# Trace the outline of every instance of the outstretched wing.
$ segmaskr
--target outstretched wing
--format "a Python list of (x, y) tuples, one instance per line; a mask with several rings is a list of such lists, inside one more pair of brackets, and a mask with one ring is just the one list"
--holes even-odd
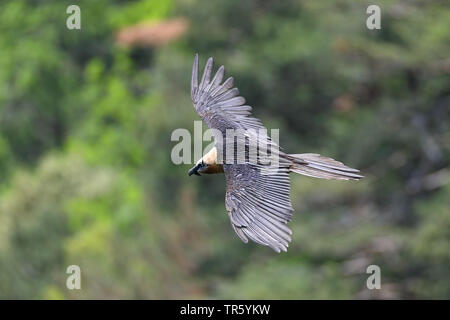
[(196, 53), (193, 66), (191, 84), (191, 97), (195, 108), (197, 112), (210, 129), (217, 129), (221, 131), (227, 128), (258, 129), (264, 128), (259, 119), (250, 116), (252, 108), (245, 104), (245, 98), (239, 95), (239, 90), (234, 87), (234, 81), (232, 76), (223, 81), (225, 70), (224, 65), (219, 68), (212, 80), (211, 78), (213, 67), (213, 59), (211, 56), (207, 61), (200, 83), (198, 83), (198, 56)]
[(248, 238), (260, 244), (268, 246), (278, 252), (287, 250), (288, 245), (291, 240), (291, 231), (286, 225), (291, 219), (293, 210), (291, 205), (289, 191), (289, 170), (285, 167), (280, 167), (277, 173), (269, 175), (262, 175), (260, 169), (253, 165), (232, 165), (225, 172), (227, 184), (226, 198), (225, 203), (233, 228), (242, 241), (248, 243)]
[[(263, 171), (268, 166), (259, 162), (251, 162), (247, 160), (243, 163), (223, 164), (227, 185), (225, 204), (234, 230), (245, 243), (250, 239), (260, 244), (269, 246), (277, 252), (286, 251), (291, 238), (291, 232), (286, 224), (291, 218), (293, 209), (290, 202), (289, 161), (283, 157), (279, 157), (277, 167), (269, 173)], [(222, 82), (225, 70), (222, 65), (211, 80), (213, 65), (213, 58), (208, 58), (200, 83), (198, 81), (198, 55), (196, 55), (193, 66), (191, 85), (191, 96), (196, 110), (209, 128), (216, 129), (222, 140), (226, 140), (226, 129), (233, 129), (265, 129), (259, 120), (251, 116), (251, 107), (245, 104), (245, 99), (239, 95), (238, 89), (233, 87), (233, 78), (231, 77)], [(265, 133), (255, 135), (246, 135), (248, 145), (265, 143), (275, 147), (276, 151), (280, 154), (279, 148)], [(216, 146), (219, 138), (215, 136)]]

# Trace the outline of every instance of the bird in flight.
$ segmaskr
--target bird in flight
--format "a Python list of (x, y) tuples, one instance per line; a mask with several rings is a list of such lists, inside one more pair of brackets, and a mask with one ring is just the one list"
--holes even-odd
[[(191, 96), (195, 109), (207, 126), (213, 131), (214, 147), (189, 170), (188, 175), (192, 175), (224, 173), (226, 181), (225, 206), (231, 221), (232, 228), (243, 242), (247, 243), (249, 239), (259, 244), (271, 247), (276, 252), (287, 251), (292, 233), (286, 224), (291, 220), (293, 209), (290, 200), (290, 185), (289, 176), (291, 172), (317, 178), (348, 180), (358, 180), (362, 178), (358, 170), (348, 167), (336, 160), (313, 153), (295, 154), (287, 154), (268, 136), (262, 123), (251, 115), (252, 108), (245, 104), (245, 100), (234, 86), (232, 76), (223, 81), (225, 69), (222, 65), (211, 80), (214, 59), (208, 58), (199, 84), (198, 75), (198, 54), (194, 59), (191, 82)], [(259, 149), (261, 145), (269, 146), (271, 152), (250, 152)], [(236, 156), (239, 140), (244, 145), (242, 156)], [(229, 131), (241, 132), (230, 138)], [(231, 145), (236, 149), (227, 149)], [(267, 161), (267, 159), (276, 159), (276, 161)]]

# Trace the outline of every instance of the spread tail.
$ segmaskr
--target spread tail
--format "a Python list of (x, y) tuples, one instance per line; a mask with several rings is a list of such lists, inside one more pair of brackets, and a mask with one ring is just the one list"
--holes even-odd
[(288, 155), (288, 159), (292, 161), (290, 171), (300, 174), (317, 178), (329, 179), (352, 180), (358, 180), (364, 177), (358, 174), (359, 170), (348, 167), (342, 163), (331, 158), (325, 157), (318, 154), (310, 153), (306, 153), (304, 154), (292, 154)]

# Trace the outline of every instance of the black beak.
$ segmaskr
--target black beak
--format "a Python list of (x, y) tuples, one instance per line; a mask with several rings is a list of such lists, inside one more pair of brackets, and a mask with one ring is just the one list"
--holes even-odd
[(199, 163), (188, 171), (188, 175), (191, 176), (193, 174), (200, 176), (200, 173), (199, 175), (198, 171), (201, 166), (201, 163)]

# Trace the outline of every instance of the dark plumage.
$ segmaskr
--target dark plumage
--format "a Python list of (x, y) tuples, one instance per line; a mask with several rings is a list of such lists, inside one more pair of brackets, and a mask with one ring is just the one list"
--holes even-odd
[[(191, 96), (196, 110), (208, 127), (214, 129), (215, 149), (200, 160), (190, 173), (216, 173), (221, 171), (218, 167), (222, 166), (227, 185), (225, 203), (233, 228), (242, 241), (246, 242), (250, 239), (260, 244), (268, 246), (278, 252), (287, 250), (291, 237), (292, 232), (287, 226), (287, 222), (291, 219), (293, 210), (290, 200), (290, 188), (289, 173), (293, 172), (317, 178), (351, 180), (357, 180), (362, 178), (358, 170), (350, 168), (335, 160), (312, 153), (302, 154), (286, 154), (264, 133), (254, 134), (252, 130), (265, 129), (259, 120), (251, 116), (252, 107), (245, 105), (245, 99), (239, 95), (239, 90), (233, 87), (233, 78), (231, 77), (223, 81), (225, 68), (221, 66), (211, 80), (214, 59), (208, 58), (200, 83), (198, 83), (198, 54), (194, 60), (191, 83)], [(249, 150), (256, 145), (271, 146), (271, 156), (277, 157), (278, 161), (275, 167), (263, 162), (268, 158), (258, 154), (256, 161), (250, 161)], [(231, 157), (233, 161), (223, 163), (218, 159), (228, 159), (226, 145), (231, 144), (236, 148), (239, 141), (245, 145), (245, 153), (243, 158)], [(245, 135), (241, 135), (237, 140), (227, 141), (226, 131), (230, 129), (237, 130), (247, 130)]]

